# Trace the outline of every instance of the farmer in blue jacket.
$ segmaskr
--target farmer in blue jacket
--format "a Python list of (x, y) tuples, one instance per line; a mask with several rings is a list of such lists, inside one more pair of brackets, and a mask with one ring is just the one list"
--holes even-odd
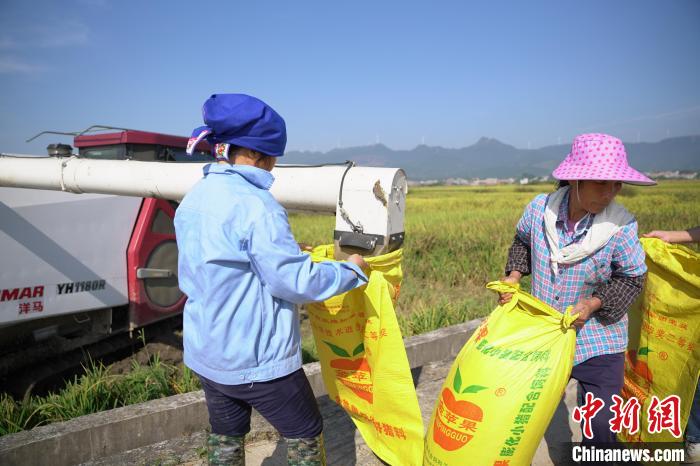
[(184, 363), (200, 377), (206, 398), (211, 427), (207, 450), (210, 464), (244, 465), (243, 437), (250, 429), (251, 407), (255, 408), (287, 439), (289, 464), (319, 465), (326, 463), (322, 437), (322, 419), (311, 388), (302, 368), (298, 304), (324, 300), (362, 285), (368, 281), (361, 268), (367, 265), (360, 255), (349, 256), (348, 262), (313, 263), (309, 255), (302, 253), (292, 235), (285, 210), (268, 192), (274, 180), (271, 172), (277, 158), (283, 155), (286, 143), (286, 123), (273, 109), (257, 98), (241, 94), (214, 94), (203, 105), (204, 126), (195, 129), (187, 149), (191, 153), (198, 142), (205, 139), (213, 146), (218, 162), (204, 167), (204, 176), (188, 193), (176, 211), (175, 224), (179, 254), (179, 285), (188, 298), (184, 310)]

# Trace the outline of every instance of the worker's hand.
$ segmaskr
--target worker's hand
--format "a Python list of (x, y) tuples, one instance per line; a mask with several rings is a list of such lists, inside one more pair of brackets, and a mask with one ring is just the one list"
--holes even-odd
[(572, 316), (578, 314), (577, 318), (572, 324), (572, 326), (580, 330), (590, 318), (592, 314), (598, 310), (603, 305), (600, 299), (596, 297), (592, 297), (590, 298), (584, 299), (578, 302), (571, 311)]
[(681, 243), (688, 242), (692, 241), (692, 238), (688, 231), (671, 231), (655, 230), (648, 233), (642, 235), (643, 237), (648, 238), (656, 238), (660, 239), (665, 242), (670, 243)]
[(298, 243), (299, 246), (302, 251), (310, 252), (313, 250), (313, 246), (309, 245), (305, 243)]
[[(518, 284), (522, 275), (520, 272), (512, 271), (508, 276), (501, 279), (502, 282), (510, 284), (514, 286)], [(507, 303), (512, 299), (513, 293), (499, 293), (499, 297), (498, 302), (499, 305), (503, 305)]]
[(351, 254), (347, 259), (347, 261), (352, 263), (360, 267), (361, 269), (365, 270), (369, 268), (369, 266), (361, 255), (357, 254)]

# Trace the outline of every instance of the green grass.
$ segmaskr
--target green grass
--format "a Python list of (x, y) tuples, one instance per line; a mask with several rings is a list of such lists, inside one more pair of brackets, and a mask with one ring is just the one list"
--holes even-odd
[(0, 436), (55, 422), (63, 421), (84, 415), (200, 389), (199, 380), (186, 366), (177, 367), (162, 363), (155, 354), (147, 365), (142, 365), (133, 360), (131, 372), (123, 375), (110, 375), (108, 368), (101, 364), (91, 364), (82, 376), (76, 377), (57, 393), (51, 393), (44, 397), (30, 397), (18, 402), (5, 394), (0, 394)]

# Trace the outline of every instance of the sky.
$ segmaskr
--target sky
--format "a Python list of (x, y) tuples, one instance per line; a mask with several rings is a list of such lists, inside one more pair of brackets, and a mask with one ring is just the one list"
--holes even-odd
[(97, 124), (184, 135), (201, 124), (201, 105), (211, 93), (249, 93), (267, 102), (287, 120), (288, 150), (320, 150), (382, 143), (394, 149), (410, 149), (419, 144), (457, 148), (472, 145), (483, 135), (523, 149), (570, 142), (577, 133), (607, 132), (632, 143), (700, 133), (700, 2), (696, 0), (482, 1), (248, 1), (73, 0), (49, 1), (0, 0), (0, 153), (44, 154), (47, 143), (72, 142), (69, 137), (43, 136), (30, 144), (24, 141), (42, 130), (79, 131)]

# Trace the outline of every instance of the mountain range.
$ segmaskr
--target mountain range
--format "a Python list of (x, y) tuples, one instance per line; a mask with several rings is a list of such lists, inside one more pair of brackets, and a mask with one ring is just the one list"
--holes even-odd
[[(410, 180), (420, 180), (458, 178), (480, 178), (495, 177), (500, 178), (549, 175), (568, 153), (571, 145), (555, 145), (534, 149), (520, 149), (491, 138), (482, 137), (473, 145), (459, 149), (420, 145), (410, 150), (394, 150), (382, 144), (334, 149), (327, 152), (291, 151), (286, 153), (284, 163), (307, 164), (338, 163), (351, 160), (362, 166), (399, 167), (405, 170)], [(673, 171), (677, 170), (700, 171), (700, 135), (668, 138), (654, 143), (625, 143), (629, 162), (635, 168), (643, 172)]]

